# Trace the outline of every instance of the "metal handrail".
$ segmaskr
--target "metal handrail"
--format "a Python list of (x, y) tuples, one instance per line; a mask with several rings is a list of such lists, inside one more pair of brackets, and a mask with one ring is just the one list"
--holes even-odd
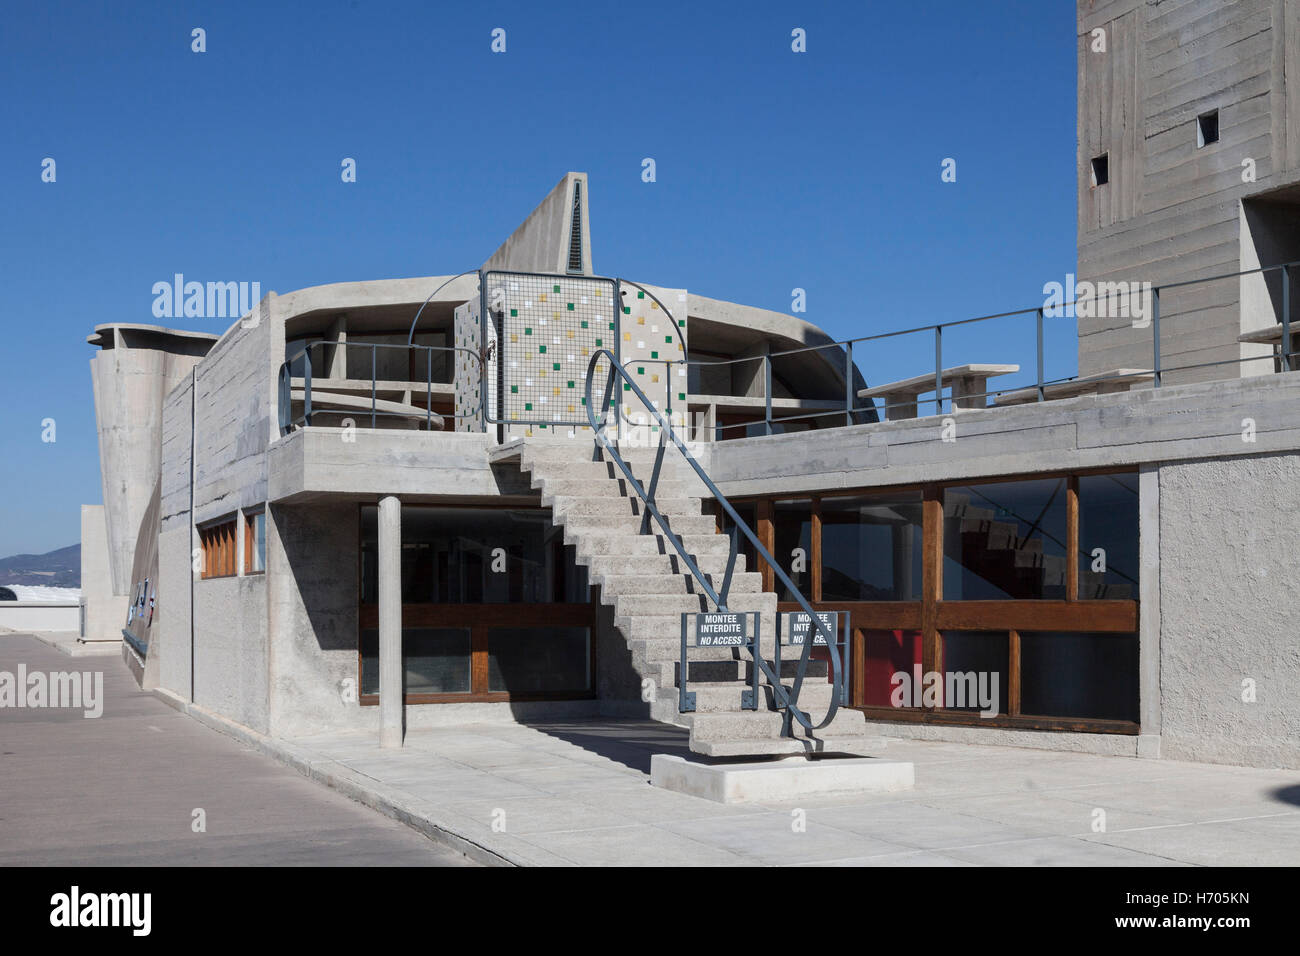
[[(825, 728), (837, 714), (844, 679), (835, 638), (791, 580), (692, 455), (671, 424), (619, 363), (610, 350), (602, 348), (594, 351), (589, 362), (585, 385), (585, 402), (588, 417), (597, 445), (608, 452), (630, 486), (642, 500), (645, 509), (641, 533), (648, 532), (651, 516), (658, 523), (691, 574), (720, 611), (727, 611), (727, 596), (737, 555), (735, 532), (743, 533), (809, 618), (825, 639), (832, 668), (832, 680), (835, 690), (826, 717), (818, 724), (797, 704), (814, 641), (811, 632), (805, 641), (792, 688), (788, 691), (763, 657), (760, 641), (756, 639), (751, 649), (755, 664), (769, 680), (778, 709), (784, 709), (782, 736), (791, 736), (794, 719), (809, 732)], [(654, 503), (654, 496), (667, 444), (670, 439), (732, 522), (733, 545), (721, 594), (713, 588)], [(617, 449), (605, 434), (616, 378), (621, 378), (626, 388), (634, 394), (659, 424), (660, 440), (648, 492), (637, 480)], [(602, 356), (608, 359), (609, 365), (599, 417), (593, 403), (593, 389), (597, 364)], [(683, 660), (679, 681), (686, 682), (686, 664)]]
[[(378, 417), (408, 418), (403, 413), (379, 411), (377, 407), (377, 352), (379, 348), (399, 349), (408, 352), (423, 350), (426, 355), (426, 428), (432, 431), (432, 356), (434, 352), (465, 352), (480, 363), (480, 381), (483, 377), (483, 357), (475, 350), (461, 346), (436, 346), (318, 340), (309, 342), (282, 362), (279, 371), (279, 418), (282, 435), (294, 427), (307, 427), (311, 426), (312, 406), (311, 398), (312, 384), (311, 353), (314, 348), (326, 346), (357, 349), (368, 348), (371, 352), (371, 405), (370, 409), (371, 427), (375, 427)], [(293, 367), (301, 359), (302, 364), (304, 392), (303, 401), (303, 414), (295, 419), (291, 415)], [(481, 423), (485, 416), (486, 388), (480, 387), (479, 406), (476, 410), (465, 413), (438, 414), (441, 419), (475, 419)], [(411, 380), (406, 384), (419, 384), (418, 380)]]

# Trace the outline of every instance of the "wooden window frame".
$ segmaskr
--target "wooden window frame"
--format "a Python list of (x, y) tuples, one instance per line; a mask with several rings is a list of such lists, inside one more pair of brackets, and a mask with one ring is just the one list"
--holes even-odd
[[(403, 693), (404, 704), (474, 703), (485, 702), (591, 700), (598, 698), (598, 603), (593, 594), (587, 603), (534, 602), (462, 604), (423, 602), (402, 604), (402, 628), (440, 627), (469, 629), (471, 641), (471, 691), (464, 693)], [(586, 627), (589, 634), (589, 668), (591, 687), (584, 691), (560, 691), (523, 694), (489, 691), (489, 632), (496, 627), (545, 627)], [(360, 545), (364, 519), (362, 509), (374, 503), (366, 502), (358, 506), (357, 599), (358, 612), (356, 686), (362, 688), (361, 634), (378, 628), (378, 604), (362, 604), (362, 567)], [(403, 510), (423, 507), (550, 511), (524, 502), (494, 504), (469, 504), (447, 503), (404, 505)], [(360, 706), (378, 706), (379, 693), (358, 693)]]
[[(809, 600), (815, 610), (846, 611), (850, 616), (850, 703), (873, 720), (1135, 735), (1141, 730), (1136, 721), (1025, 715), (1021, 713), (1021, 634), (1047, 631), (1130, 634), (1140, 640), (1140, 600), (1096, 600), (1079, 598), (1079, 477), (1091, 475), (1137, 473), (1133, 467), (1113, 467), (947, 481), (935, 483), (836, 489), (832, 492), (737, 497), (733, 503), (754, 504), (758, 518), (757, 534), (770, 553), (774, 553), (773, 503), (778, 500), (808, 500), (810, 512), (812, 561)], [(943, 600), (943, 491), (948, 488), (979, 484), (1063, 478), (1067, 481), (1067, 559), (1065, 599)], [(919, 490), (922, 494), (922, 600), (906, 602), (822, 602), (821, 499), (893, 494)], [(1008, 633), (1008, 713), (992, 718), (934, 707), (898, 708), (865, 705), (865, 689), (858, 678), (865, 665), (865, 632), (877, 630), (920, 631), (923, 671), (942, 671), (943, 631), (991, 631)], [(776, 591), (772, 569), (760, 561), (764, 591)], [(778, 602), (778, 612), (798, 611), (797, 602)]]
[(238, 522), (234, 515), (224, 519), (206, 524), (198, 529), (202, 558), (200, 580), (206, 580), (236, 576), (238, 572), (236, 565), (235, 546)]

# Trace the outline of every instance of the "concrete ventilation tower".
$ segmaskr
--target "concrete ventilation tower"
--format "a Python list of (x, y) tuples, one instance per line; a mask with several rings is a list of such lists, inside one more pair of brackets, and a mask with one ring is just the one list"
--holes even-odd
[(131, 576), (138, 533), (160, 473), (162, 407), (166, 395), (187, 376), (218, 339), (216, 335), (144, 325), (111, 323), (97, 326), (87, 343), (101, 347), (90, 363), (98, 432), (104, 505), (82, 507), (82, 595), (85, 640), (120, 640), (133, 587)]

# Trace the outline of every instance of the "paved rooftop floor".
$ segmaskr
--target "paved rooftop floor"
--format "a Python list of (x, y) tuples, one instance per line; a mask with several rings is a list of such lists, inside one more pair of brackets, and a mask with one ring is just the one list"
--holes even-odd
[[(485, 724), (411, 732), (401, 751), (381, 751), (370, 734), (342, 734), (297, 738), (293, 745), (366, 776), (462, 835), (523, 861), (544, 864), (627, 865), (1076, 865), (1139, 866), (1300, 864), (1300, 772), (1257, 770), (1203, 764), (891, 739), (886, 757), (915, 762), (916, 787), (907, 793), (810, 798), (779, 804), (725, 805), (652, 787), (647, 782), (651, 753), (686, 753), (686, 731), (648, 721), (574, 721), (527, 725)], [(797, 810), (805, 814), (806, 828), (796, 832)]]
[[(103, 672), (103, 716), (87, 719), (81, 710), (0, 708), (0, 866), (191, 865), (462, 865), (469, 861), (419, 834), (309, 780), (284, 765), (198, 723), (138, 688), (120, 658), (72, 658), (29, 636), (0, 636), (0, 670), (13, 674), (21, 662), (29, 672)], [(205, 810), (206, 832), (192, 831), (193, 810)]]

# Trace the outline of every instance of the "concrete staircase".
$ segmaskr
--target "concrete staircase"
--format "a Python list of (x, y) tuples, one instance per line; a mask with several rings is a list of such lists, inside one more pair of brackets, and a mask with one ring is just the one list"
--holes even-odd
[[(871, 734), (861, 712), (841, 708), (832, 724), (812, 737), (795, 721), (796, 738), (781, 737), (782, 714), (775, 709), (775, 689), (760, 677), (759, 710), (742, 710), (742, 692), (751, 686), (753, 662), (748, 650), (725, 648), (689, 648), (686, 673), (679, 664), (681, 613), (716, 610), (653, 518), (650, 533), (640, 534), (644, 505), (606, 451), (593, 461), (593, 442), (520, 439), (497, 448), (492, 457), (496, 462), (517, 460), (576, 553), (577, 562), (585, 566), (603, 604), (613, 606), (615, 626), (627, 641), (633, 667), (643, 681), (653, 681), (655, 695), (649, 706), (652, 719), (689, 727), (691, 751), (714, 757), (796, 753), (874, 753), (884, 746), (879, 734)], [(717, 532), (714, 518), (702, 513), (701, 484), (674, 448), (666, 452), (654, 500), (680, 542), (715, 589), (721, 589), (729, 552), (729, 538)], [(729, 611), (760, 612), (760, 651), (773, 667), (777, 595), (763, 591), (760, 574), (744, 570), (743, 556), (730, 584)], [(825, 661), (810, 661), (798, 703), (818, 723), (829, 709), (832, 691)], [(655, 453), (654, 448), (632, 448), (619, 451), (643, 487), (649, 487)], [(679, 713), (679, 680), (697, 695), (695, 713)], [(783, 660), (781, 678), (788, 689), (792, 686), (797, 660)], [(797, 648), (789, 648), (782, 657), (796, 657)]]

